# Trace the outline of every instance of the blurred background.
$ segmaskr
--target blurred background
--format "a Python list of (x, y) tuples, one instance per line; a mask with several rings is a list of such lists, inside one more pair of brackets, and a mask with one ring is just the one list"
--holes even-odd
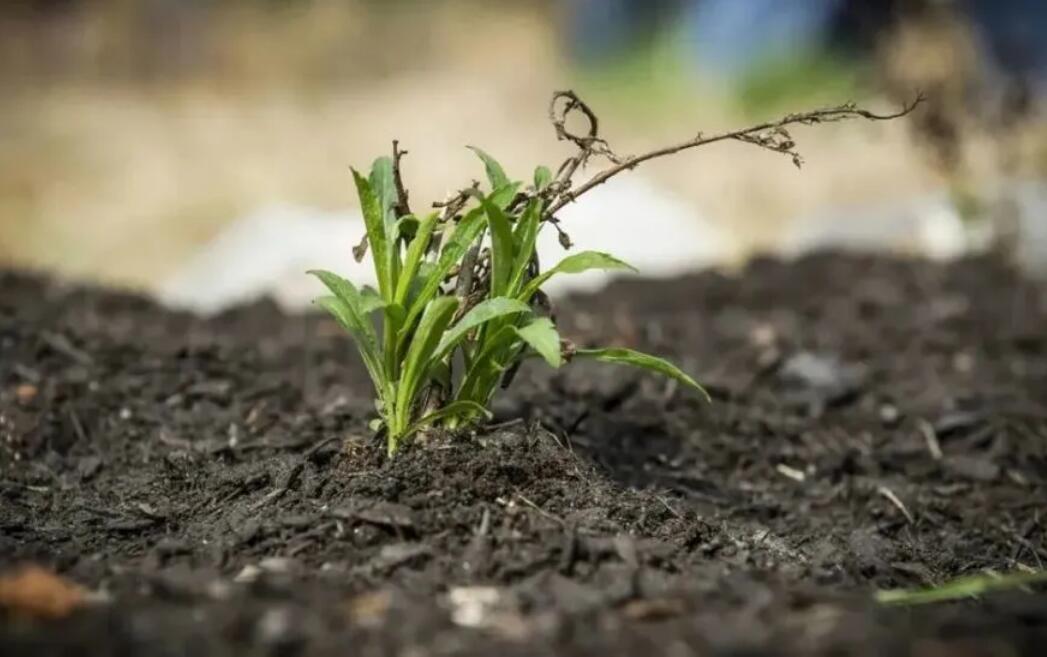
[(780, 156), (737, 143), (721, 144), (649, 164), (570, 208), (567, 225), (578, 246), (618, 252), (649, 274), (738, 262), (757, 251), (797, 252), (824, 245), (848, 245), (953, 257), (974, 248), (997, 248), (1036, 268), (1047, 258), (1047, 132), (1041, 105), (1047, 84), (1047, 3), (1037, 0), (7, 0), (0, 4), (0, 266), (40, 269), (69, 277), (152, 291), (171, 302), (210, 311), (248, 295), (274, 290), (291, 305), (308, 296), (300, 271), (313, 265), (352, 270), (350, 249), (362, 232), (348, 170), (387, 152), (394, 137), (410, 151), (403, 168), (416, 210), (483, 175), (467, 144), (479, 145), (500, 159), (514, 176), (527, 179), (536, 164), (557, 165), (567, 151), (554, 137), (545, 112), (553, 89), (574, 88), (601, 116), (602, 133), (619, 153), (632, 153), (789, 112), (853, 100), (875, 110), (890, 111), (923, 90), (929, 100), (909, 119), (887, 123), (846, 123), (795, 130), (806, 164), (801, 172)]

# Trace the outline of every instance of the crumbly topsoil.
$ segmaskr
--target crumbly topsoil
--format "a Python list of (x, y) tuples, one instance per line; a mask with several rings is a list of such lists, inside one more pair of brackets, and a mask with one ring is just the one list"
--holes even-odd
[(613, 366), (576, 362), (556, 373), (529, 364), (496, 405), (494, 426), (469, 436), (434, 436), (389, 462), (365, 426), (372, 410), (366, 379), (347, 339), (324, 318), (286, 316), (264, 301), (207, 320), (170, 312), (132, 295), (66, 286), (29, 274), (0, 273), (0, 580), (27, 562), (51, 569), (87, 592), (77, 610), (47, 618), (0, 598), (0, 654), (9, 655), (744, 655), (1038, 655), (1047, 641), (1047, 595), (1015, 591), (971, 602), (905, 610), (877, 608), (870, 600), (875, 589), (932, 585), (965, 574), (1041, 567), (1047, 556), (1047, 289), (988, 259), (948, 264), (830, 253), (788, 262), (762, 258), (735, 275), (707, 272), (668, 281), (628, 281), (556, 305), (562, 331), (579, 343), (631, 346), (669, 357), (708, 385), (712, 403), (660, 379)]

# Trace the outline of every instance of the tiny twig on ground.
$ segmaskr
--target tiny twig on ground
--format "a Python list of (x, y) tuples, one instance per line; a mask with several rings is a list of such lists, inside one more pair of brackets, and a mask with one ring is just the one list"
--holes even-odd
[(890, 489), (885, 486), (879, 486), (876, 491), (893, 504), (903, 515), (910, 524), (915, 524), (915, 520), (914, 517), (897, 495)]
[(537, 504), (525, 496), (521, 493), (517, 492), (515, 496), (527, 506), (531, 508), (544, 517), (563, 526), (567, 525), (566, 521), (558, 516), (543, 509)]
[(917, 421), (917, 426), (926, 444), (929, 453), (935, 461), (940, 461), (943, 457), (943, 453), (940, 446), (935, 429), (927, 420), (921, 419)]

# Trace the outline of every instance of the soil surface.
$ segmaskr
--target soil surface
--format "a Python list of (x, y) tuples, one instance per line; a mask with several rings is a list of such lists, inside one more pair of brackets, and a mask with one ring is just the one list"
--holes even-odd
[[(1003, 592), (975, 601), (904, 609), (875, 606), (875, 589), (932, 585), (966, 574), (1040, 568), (1047, 559), (1047, 289), (988, 259), (942, 264), (872, 256), (818, 254), (797, 261), (757, 260), (735, 275), (707, 272), (668, 281), (621, 281), (598, 294), (557, 303), (561, 330), (580, 344), (617, 344), (668, 356), (707, 385), (712, 403), (662, 380), (615, 366), (576, 362), (555, 373), (530, 363), (496, 405), (494, 425), (470, 436), (436, 437), (388, 462), (366, 427), (373, 410), (366, 379), (347, 339), (325, 318), (286, 316), (264, 301), (207, 320), (168, 311), (136, 296), (64, 285), (29, 274), (0, 273), (0, 577), (0, 655), (536, 655), (1040, 655), (1047, 640), (1047, 593)], [(18, 598), (13, 573), (23, 564), (39, 565), (62, 576)], [(75, 604), (33, 605), (69, 585)]]

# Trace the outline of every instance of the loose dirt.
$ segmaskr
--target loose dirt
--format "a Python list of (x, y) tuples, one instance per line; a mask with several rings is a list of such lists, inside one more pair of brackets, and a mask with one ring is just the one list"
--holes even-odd
[(496, 405), (494, 425), (469, 436), (436, 436), (389, 462), (365, 426), (373, 408), (364, 374), (346, 338), (325, 318), (285, 316), (264, 300), (208, 320), (166, 311), (137, 296), (69, 286), (22, 273), (0, 273), (0, 571), (6, 591), (15, 590), (24, 563), (47, 568), (64, 580), (48, 580), (48, 590), (76, 590), (78, 598), (60, 614), (32, 615), (32, 590), (0, 598), (0, 653), (7, 655), (536, 655), (1038, 655), (1047, 638), (1047, 594), (1015, 591), (968, 602), (913, 609), (884, 609), (871, 602), (875, 589), (934, 585), (963, 574), (1042, 567), (1047, 479), (1047, 289), (988, 259), (944, 265), (871, 256), (820, 254), (790, 262), (760, 258), (736, 275), (706, 272), (667, 281), (620, 281), (600, 293), (557, 303), (561, 330), (579, 343), (630, 346), (670, 357), (708, 386), (712, 403), (660, 379), (614, 366), (577, 362), (555, 373), (530, 364)]

